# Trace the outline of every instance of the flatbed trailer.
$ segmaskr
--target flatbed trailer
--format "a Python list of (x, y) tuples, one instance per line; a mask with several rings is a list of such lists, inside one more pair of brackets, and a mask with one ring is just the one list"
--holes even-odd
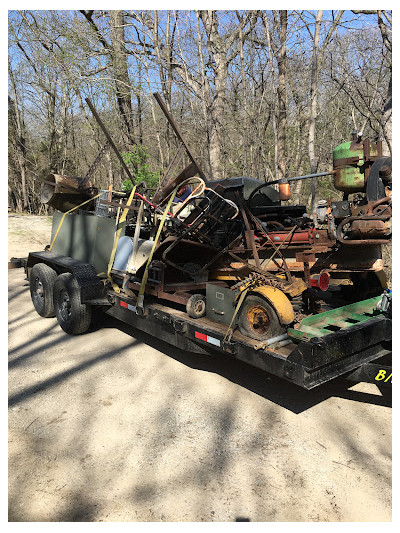
[(106, 289), (92, 265), (72, 258), (47, 251), (31, 252), (24, 264), (28, 279), (32, 268), (35, 264), (42, 263), (49, 266), (59, 275), (68, 272), (78, 281), (81, 302), (99, 308), (107, 314), (180, 349), (196, 353), (225, 358), (228, 365), (230, 358), (237, 359), (308, 390), (314, 388), (340, 376), (356, 381), (372, 382), (378, 385), (392, 386), (391, 352), (392, 320), (384, 313), (367, 313), (363, 320), (345, 328), (337, 327), (335, 331), (318, 337), (281, 336), (261, 342), (249, 338), (236, 331), (227, 336), (227, 326), (205, 318), (192, 319), (176, 305), (146, 295), (144, 309), (137, 309), (135, 299), (113, 289)]

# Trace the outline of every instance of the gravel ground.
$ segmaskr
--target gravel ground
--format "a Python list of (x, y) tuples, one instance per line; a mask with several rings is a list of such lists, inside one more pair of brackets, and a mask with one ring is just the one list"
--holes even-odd
[[(44, 319), (35, 314), (22, 268), (9, 271), (9, 521), (79, 521), (100, 522), (213, 521), (217, 522), (250, 521), (268, 522), (305, 521), (391, 521), (391, 402), (372, 384), (350, 385), (340, 381), (309, 392), (235, 361), (214, 359), (181, 351), (110, 318), (99, 318), (88, 333), (79, 337), (71, 337), (62, 332), (54, 318)], [(9, 216), (9, 256), (22, 257), (29, 251), (42, 249), (49, 242), (50, 224), (48, 217)]]

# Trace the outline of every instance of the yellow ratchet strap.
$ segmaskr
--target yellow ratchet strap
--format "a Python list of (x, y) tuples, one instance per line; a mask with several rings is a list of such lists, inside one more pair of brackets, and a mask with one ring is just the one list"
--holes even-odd
[(53, 239), (50, 245), (49, 250), (50, 251), (52, 250), (54, 243), (58, 235), (62, 225), (65, 219), (66, 215), (88, 203), (93, 200), (97, 198), (102, 194), (100, 192), (99, 194), (85, 201), (77, 206), (76, 206), (64, 213), (62, 217), (60, 222)]
[(223, 344), (227, 341), (228, 337), (230, 338), (232, 334), (232, 329), (233, 323), (237, 314), (239, 311), (247, 293), (250, 288), (251, 288), (252, 284), (251, 284), (245, 288), (241, 293), (238, 300), (235, 310), (230, 323), (223, 340)]
[(174, 190), (171, 195), (164, 211), (159, 225), (149, 257), (146, 264), (144, 273), (142, 279), (137, 299), (137, 306), (143, 308), (144, 295), (145, 287), (147, 282), (148, 276), (148, 268), (152, 260), (153, 255), (155, 250), (163, 227), (167, 216), (170, 210), (172, 202), (180, 186), (178, 185)]
[(126, 206), (123, 211), (118, 222), (116, 235), (111, 253), (109, 262), (107, 270), (107, 278), (111, 283), (114, 291), (120, 294), (120, 289), (116, 283), (112, 279), (111, 275), (111, 271), (114, 261), (119, 240), (122, 230), (125, 221), (129, 210), (129, 206), (131, 205), (136, 189), (136, 185), (134, 185), (127, 202)]

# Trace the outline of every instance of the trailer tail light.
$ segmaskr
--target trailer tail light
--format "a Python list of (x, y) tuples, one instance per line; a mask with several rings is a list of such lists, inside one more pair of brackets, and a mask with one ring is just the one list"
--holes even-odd
[(325, 291), (329, 288), (329, 284), (330, 278), (329, 274), (325, 272), (321, 273), (323, 274), (317, 275), (313, 275), (311, 278), (311, 286), (319, 289), (323, 291)]

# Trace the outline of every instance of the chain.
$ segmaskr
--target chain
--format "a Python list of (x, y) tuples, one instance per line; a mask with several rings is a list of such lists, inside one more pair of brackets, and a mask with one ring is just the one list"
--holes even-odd
[(281, 281), (275, 278), (265, 276), (259, 273), (255, 272), (251, 272), (248, 277), (245, 278), (233, 286), (232, 289), (236, 289), (243, 288), (249, 286), (256, 287), (262, 285), (269, 285), (279, 289), (283, 291), (287, 288), (287, 281)]

